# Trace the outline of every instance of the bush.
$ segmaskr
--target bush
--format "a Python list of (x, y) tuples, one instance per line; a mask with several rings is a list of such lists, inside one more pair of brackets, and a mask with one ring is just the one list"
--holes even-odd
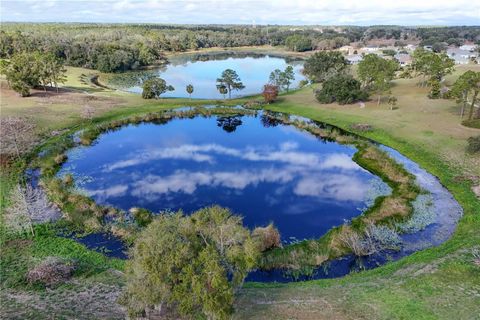
[(252, 234), (253, 240), (258, 244), (259, 251), (263, 252), (270, 249), (281, 247), (281, 239), (280, 234), (277, 228), (271, 223), (266, 227), (258, 227), (253, 230)]
[(46, 286), (52, 286), (60, 284), (65, 282), (70, 279), (76, 267), (70, 262), (56, 257), (47, 257), (46, 259), (32, 269), (28, 271), (26, 278), (29, 283), (34, 284), (42, 284)]
[(469, 138), (468, 137), (466, 151), (471, 154), (479, 153), (480, 151), (480, 135), (478, 136), (473, 136)]
[(229, 319), (233, 311), (234, 291), (242, 284), (247, 273), (257, 262), (258, 252), (248, 229), (244, 228), (240, 217), (232, 215), (228, 209), (215, 206), (202, 209), (189, 216), (184, 216), (181, 212), (173, 214), (163, 214), (156, 216), (146, 229), (141, 232), (130, 252), (131, 258), (128, 262), (126, 270), (127, 286), (120, 302), (126, 306), (131, 316), (141, 315), (155, 306), (161, 306), (163, 311), (168, 309), (174, 318)]
[(316, 92), (316, 97), (319, 102), (324, 103), (332, 103), (336, 101), (340, 104), (349, 104), (359, 100), (364, 100), (369, 96), (366, 92), (360, 88), (361, 86), (360, 82), (355, 79), (349, 75), (339, 75), (331, 78), (325, 81), (321, 89)]
[(141, 208), (131, 208), (130, 211), (136, 222), (140, 227), (144, 227), (151, 223), (152, 219), (153, 219), (153, 215), (149, 210)]
[(267, 84), (265, 85), (264, 85), (262, 94), (266, 103), (271, 103), (275, 101), (278, 95), (278, 87), (275, 85)]

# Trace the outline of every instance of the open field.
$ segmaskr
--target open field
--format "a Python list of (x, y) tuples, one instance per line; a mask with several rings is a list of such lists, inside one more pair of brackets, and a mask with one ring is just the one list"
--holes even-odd
[[(311, 281), (303, 283), (279, 284), (247, 284), (237, 299), (236, 319), (477, 319), (480, 312), (480, 267), (474, 255), (475, 249), (480, 251), (480, 201), (471, 190), (473, 183), (463, 176), (480, 176), (480, 156), (465, 155), (466, 138), (480, 134), (480, 130), (461, 126), (457, 107), (452, 100), (431, 100), (426, 97), (427, 89), (416, 87), (416, 79), (396, 80), (392, 92), (398, 99), (397, 110), (390, 110), (386, 104), (376, 105), (376, 101), (366, 102), (364, 109), (357, 105), (320, 105), (314, 98), (310, 87), (282, 96), (277, 103), (267, 106), (272, 110), (292, 113), (327, 122), (349, 130), (352, 124), (364, 123), (372, 126), (373, 130), (360, 134), (395, 148), (438, 177), (464, 208), (465, 213), (453, 238), (441, 246), (423, 251), (377, 269), (348, 276), (341, 279)], [(3, 308), (1, 317), (47, 319), (53, 316), (83, 318), (108, 318), (123, 312), (114, 301), (121, 284), (121, 274), (113, 269), (122, 269), (122, 265), (116, 261), (104, 262), (100, 254), (94, 254), (72, 241), (63, 241), (46, 231), (38, 240), (19, 243), (6, 243), (4, 249), (9, 258), (2, 267), (2, 273), (9, 268), (7, 274), (18, 280), (15, 284), (2, 282), (0, 300), (8, 302), (8, 308)], [(49, 137), (51, 131), (78, 125), (82, 120), (81, 113), (86, 104), (95, 108), (95, 117), (100, 119), (137, 114), (178, 106), (223, 103), (218, 101), (179, 99), (164, 99), (157, 101), (147, 101), (136, 95), (93, 87), (86, 81), (81, 81), (93, 71), (79, 68), (69, 68), (66, 89), (57, 94), (52, 92), (45, 97), (42, 91), (36, 91), (30, 98), (20, 98), (7, 88), (3, 79), (1, 87), (1, 116), (25, 116), (35, 121), (40, 136)], [(27, 287), (22, 282), (22, 272), (42, 257), (53, 255), (78, 259), (87, 266), (67, 284), (59, 288), (45, 290)], [(1, 191), (9, 191), (16, 177), (2, 168)], [(88, 295), (105, 299), (106, 303), (96, 311)], [(480, 66), (461, 66), (447, 81), (451, 81), (468, 67), (480, 71)], [(227, 102), (233, 104), (245, 102), (246, 98)], [(104, 267), (95, 268), (100, 262)]]

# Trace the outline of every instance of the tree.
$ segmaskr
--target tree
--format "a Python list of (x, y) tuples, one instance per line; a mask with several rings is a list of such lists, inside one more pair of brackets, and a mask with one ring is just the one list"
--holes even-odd
[(390, 96), (388, 99), (388, 103), (390, 106), (390, 110), (393, 110), (397, 103), (398, 99), (394, 96)]
[(285, 70), (281, 71), (280, 69), (276, 69), (270, 73), (269, 80), (270, 84), (271, 84), (277, 87), (277, 89), (281, 88), (285, 88), (288, 93), (289, 89), (289, 88), (293, 80), (295, 80), (295, 76), (294, 71), (292, 66), (287, 66)]
[(224, 87), (226, 88), (229, 95), (229, 100), (231, 97), (231, 91), (234, 90), (241, 90), (245, 88), (245, 87), (241, 81), (240, 77), (238, 75), (234, 70), (230, 69), (227, 69), (222, 72), (221, 77), (216, 80), (217, 84), (217, 88), (218, 88), (220, 92), (220, 88)]
[(282, 75), (283, 77), (283, 84), (286, 88), (287, 93), (291, 84), (295, 79), (295, 76), (294, 71), (292, 66), (287, 66), (285, 70)]
[(194, 92), (194, 88), (192, 84), (188, 84), (186, 87), (186, 91), (189, 95), (190, 99), (193, 92)]
[(340, 104), (349, 104), (359, 100), (363, 100), (367, 98), (368, 94), (362, 90), (360, 82), (355, 79), (349, 75), (338, 75), (325, 81), (321, 89), (316, 92), (316, 97), (319, 102), (324, 103), (332, 103), (336, 101)]
[(415, 72), (423, 77), (422, 86), (430, 85), (432, 89), (429, 94), (430, 98), (440, 98), (440, 84), (445, 76), (453, 72), (455, 64), (453, 60), (448, 57), (445, 53), (439, 53), (431, 52), (420, 48), (415, 50), (412, 56), (413, 60), (412, 66)]
[(160, 78), (150, 78), (152, 79), (148, 79), (143, 82), (143, 86), (142, 97), (145, 99), (154, 99), (152, 98), (158, 99), (161, 95), (162, 94), (168, 91), (172, 91), (174, 90), (173, 86), (167, 84), (165, 80)]
[(235, 290), (240, 287), (249, 270), (255, 265), (259, 255), (258, 246), (252, 238), (249, 231), (242, 224), (242, 218), (234, 215), (227, 209), (216, 206), (202, 209), (187, 217), (180, 213), (158, 215), (140, 234), (130, 252), (131, 256), (126, 267), (127, 286), (121, 300), (132, 316), (142, 314), (145, 310), (156, 306), (166, 313), (183, 317), (204, 317), (210, 319), (228, 319), (233, 311), (233, 302)]
[(344, 72), (347, 68), (348, 62), (340, 52), (336, 51), (330, 51), (326, 52), (322, 51), (323, 52), (317, 52), (313, 55), (307, 59), (304, 65), (304, 72), (307, 77), (313, 82), (323, 82), (331, 77)]
[(37, 55), (36, 53), (23, 52), (13, 55), (10, 61), (3, 69), (10, 87), (17, 92), (23, 97), (30, 96), (30, 88), (32, 88), (39, 85), (41, 81), (40, 72)]
[(0, 146), (0, 154), (9, 158), (16, 156), (19, 160), (22, 155), (30, 151), (36, 141), (35, 126), (32, 122), (25, 118), (7, 116), (0, 119), (0, 135), (2, 140)]
[(265, 84), (263, 88), (262, 94), (266, 103), (270, 103), (275, 101), (278, 95), (278, 88), (276, 85), (270, 84)]
[(282, 87), (283, 83), (281, 82), (283, 81), (282, 72), (280, 69), (276, 69), (270, 73), (269, 79), (269, 83), (277, 87), (278, 88)]
[(285, 40), (285, 44), (289, 50), (295, 51), (296, 52), (300, 52), (307, 51), (312, 49), (312, 40), (307, 37), (300, 35), (294, 35), (287, 37)]
[(228, 92), (227, 87), (224, 85), (219, 85), (221, 86), (217, 86), (217, 88), (219, 92), (219, 93), (223, 95), (223, 98), (225, 101), (226, 95)]
[(381, 95), (391, 87), (391, 80), (395, 77), (395, 72), (399, 67), (398, 63), (394, 60), (387, 60), (375, 54), (367, 54), (358, 65), (358, 75), (362, 82), (364, 87), (372, 91), (376, 91), (378, 94), (378, 104), (380, 104)]
[(471, 70), (467, 71), (458, 78), (454, 84), (451, 91), (452, 95), (457, 98), (457, 101), (462, 102), (462, 108), (461, 115), (463, 119), (464, 110), (470, 102), (470, 108), (468, 118), (468, 120), (472, 120), (475, 106), (478, 99), (478, 95), (480, 91), (480, 72), (475, 72)]

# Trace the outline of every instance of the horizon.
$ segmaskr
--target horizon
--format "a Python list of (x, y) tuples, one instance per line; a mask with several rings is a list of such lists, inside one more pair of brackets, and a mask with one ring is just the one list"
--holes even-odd
[(420, 27), (476, 26), (480, 25), (480, 3), (464, 0), (453, 2), (445, 0), (420, 2), (411, 0), (401, 2), (393, 1), (370, 0), (360, 4), (352, 0), (342, 1), (328, 0), (317, 3), (305, 0), (288, 1), (256, 0), (233, 0), (227, 3), (215, 0), (188, 0), (180, 1), (162, 0), (135, 1), (131, 0), (97, 2), (92, 0), (78, 1), (52, 0), (45, 1), (37, 0), (22, 0), (20, 1), (2, 1), (2, 11), (0, 18), (1, 23), (87, 23), (110, 24), (216, 25), (253, 25), (264, 26), (268, 25), (291, 26), (390, 26)]

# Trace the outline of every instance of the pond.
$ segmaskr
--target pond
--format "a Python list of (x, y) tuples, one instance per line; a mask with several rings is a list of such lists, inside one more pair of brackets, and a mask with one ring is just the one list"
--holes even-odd
[(273, 222), (278, 228), (285, 243), (320, 237), (331, 228), (342, 224), (347, 220), (359, 215), (378, 195), (390, 193), (390, 189), (377, 177), (362, 168), (351, 159), (356, 151), (355, 147), (321, 139), (292, 126), (270, 121), (265, 116), (205, 117), (198, 116), (191, 119), (177, 119), (164, 123), (145, 123), (127, 126), (101, 135), (92, 146), (74, 148), (68, 154), (68, 159), (58, 174), (73, 173), (78, 187), (100, 204), (109, 205), (126, 210), (135, 207), (143, 207), (155, 212), (170, 210), (182, 210), (188, 214), (200, 208), (216, 204), (229, 208), (235, 213), (243, 216), (245, 225), (252, 228)]
[(259, 54), (244, 54), (223, 53), (219, 54), (193, 54), (170, 57), (168, 65), (151, 70), (129, 72), (111, 75), (106, 80), (108, 85), (123, 90), (136, 93), (142, 93), (141, 83), (144, 78), (159, 76), (176, 89), (161, 95), (165, 97), (189, 97), (185, 87), (190, 83), (195, 87), (191, 98), (202, 99), (222, 99), (223, 97), (216, 88), (216, 80), (225, 69), (232, 69), (236, 71), (245, 87), (242, 91), (232, 91), (232, 98), (256, 94), (261, 92), (264, 84), (268, 82), (270, 73), (276, 69), (284, 70), (289, 64), (294, 68), (295, 78), (290, 88), (295, 88), (304, 77), (301, 72), (304, 61)]

